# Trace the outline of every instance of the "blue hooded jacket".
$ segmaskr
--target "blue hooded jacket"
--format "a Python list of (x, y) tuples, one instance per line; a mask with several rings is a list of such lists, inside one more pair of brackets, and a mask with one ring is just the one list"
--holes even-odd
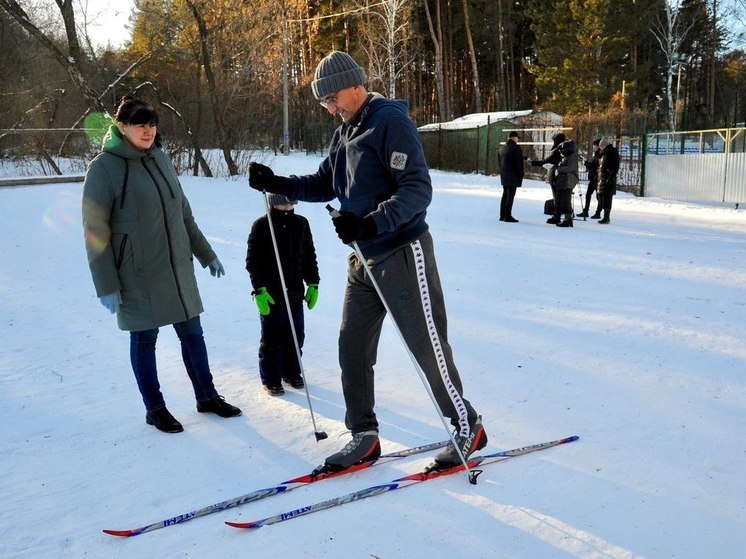
[(327, 156), (314, 174), (288, 177), (286, 195), (292, 198), (313, 202), (340, 201), (340, 211), (351, 212), (360, 217), (371, 216), (376, 224), (378, 233), (372, 238), (361, 240), (357, 244), (367, 258), (382, 257), (416, 239), (427, 231), (426, 212), (432, 198), (432, 186), (418, 131), (408, 115), (408, 104), (402, 100), (389, 100), (378, 94), (371, 94), (368, 101), (351, 121), (343, 124), (336, 130), (330, 144)]

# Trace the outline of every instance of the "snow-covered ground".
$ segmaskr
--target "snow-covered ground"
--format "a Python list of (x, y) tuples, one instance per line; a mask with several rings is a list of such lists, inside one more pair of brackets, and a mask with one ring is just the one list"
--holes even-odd
[[(497, 222), (501, 191), (498, 178), (433, 172), (435, 192), (429, 216), (449, 310), (450, 337), (469, 398), (483, 415), (492, 451), (578, 434), (578, 442), (486, 467), (475, 487), (459, 474), (250, 532), (228, 528), (223, 521), (258, 519), (402, 476), (430, 462), (426, 455), (399, 461), (128, 539), (104, 535), (103, 528), (135, 528), (272, 485), (309, 471), (346, 442), (336, 349), (347, 249), (337, 240), (323, 205), (300, 204), (296, 210), (309, 218), (314, 232), (322, 278), (319, 304), (307, 314), (307, 341), (303, 359), (317, 424), (330, 438), (316, 443), (304, 392), (288, 390), (283, 398), (264, 395), (257, 374), (258, 318), (244, 266), (246, 239), (252, 221), (264, 212), (263, 199), (242, 180), (182, 178), (197, 219), (227, 269), (227, 276), (216, 280), (204, 270), (197, 271), (206, 311), (202, 318), (218, 391), (245, 410), (243, 417), (227, 420), (197, 413), (173, 328), (162, 328), (158, 349), (161, 382), (170, 411), (185, 425), (184, 434), (166, 435), (145, 424), (144, 411), (129, 365), (128, 338), (95, 297), (85, 259), (80, 218), (80, 183), (0, 189), (0, 474), (0, 557), (67, 558), (202, 557), (409, 558), (663, 558), (741, 557), (746, 543), (746, 215), (733, 208), (616, 196), (611, 225), (578, 221), (572, 230), (546, 225), (541, 210), (549, 189), (541, 182), (527, 182), (517, 195), (514, 213), (520, 224)], [(444, 439), (444, 429), (392, 327), (388, 323), (381, 340), (377, 376), (377, 402), (384, 452)], [(279, 174), (314, 171), (319, 158), (296, 155), (269, 161)]]

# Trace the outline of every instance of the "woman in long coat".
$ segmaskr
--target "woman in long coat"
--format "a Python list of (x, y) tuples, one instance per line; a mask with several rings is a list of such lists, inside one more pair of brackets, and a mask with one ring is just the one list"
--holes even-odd
[(240, 409), (227, 403), (216, 391), (210, 370), (199, 316), (203, 309), (194, 273), (193, 256), (218, 277), (225, 272), (210, 245), (198, 227), (171, 162), (157, 142), (158, 115), (150, 105), (131, 97), (125, 97), (118, 108), (115, 120), (104, 139), (102, 152), (92, 161), (85, 178), (82, 208), (86, 250), (96, 293), (104, 306), (117, 315), (119, 328), (130, 332), (130, 354), (133, 371), (146, 408), (146, 422), (164, 432), (181, 432), (183, 428), (166, 407), (157, 376), (155, 348), (159, 327), (172, 324), (181, 342), (183, 360), (194, 390), (198, 412), (211, 412), (225, 418), (240, 415)]
[(604, 224), (609, 224), (613, 198), (616, 193), (617, 187), (617, 176), (620, 165), (620, 160), (619, 153), (608, 138), (603, 138), (600, 143), (601, 153), (598, 172), (598, 182), (597, 191), (599, 198), (599, 204), (603, 210), (603, 216), (599, 223)]

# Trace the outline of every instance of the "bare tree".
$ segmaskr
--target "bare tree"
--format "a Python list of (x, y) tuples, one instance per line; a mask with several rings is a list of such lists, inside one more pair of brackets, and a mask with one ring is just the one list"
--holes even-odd
[(213, 174), (203, 154), (199, 145), (198, 139), (191, 129), (191, 127), (180, 111), (167, 102), (163, 101), (161, 93), (155, 85), (150, 81), (145, 81), (133, 89), (134, 93), (145, 87), (151, 88), (154, 92), (161, 106), (170, 111), (183, 125), (191, 146), (194, 151), (194, 159), (193, 175), (198, 176), (198, 168), (201, 168), (205, 177), (212, 177)]
[[(56, 89), (51, 91), (35, 106), (24, 113), (20, 120), (13, 125), (10, 130), (23, 129), (29, 124), (33, 126), (43, 126), (50, 127), (61, 98), (64, 94), (64, 89)], [(44, 143), (44, 132), (43, 128), (35, 128), (29, 137), (36, 150), (37, 156), (40, 162), (48, 164), (55, 174), (62, 175), (62, 171), (50, 155)], [(0, 142), (13, 132), (8, 131), (0, 135)]]
[(68, 45), (68, 54), (63, 53), (50, 38), (37, 27), (16, 0), (0, 0), (0, 6), (33, 37), (46, 48), (55, 60), (63, 66), (78, 89), (90, 109), (105, 112), (105, 108), (98, 96), (81, 69), (81, 64), (83, 60), (83, 54), (78, 37), (73, 7), (73, 0), (55, 0), (62, 16)]
[(746, 45), (746, 0), (732, 0), (727, 11), (727, 17), (731, 17), (734, 23), (733, 28), (733, 39), (737, 45)]
[(427, 0), (423, 0), (430, 36), (434, 47), (435, 65), (435, 77), (438, 100), (439, 113), (441, 122), (447, 121), (448, 117), (446, 108), (445, 85), (443, 57), (443, 42), (440, 0), (435, 0), (435, 21), (434, 23)]
[(368, 28), (365, 38), (364, 48), (368, 57), (371, 68), (371, 77), (381, 79), (386, 85), (387, 93), (390, 98), (396, 97), (396, 85), (397, 79), (407, 67), (408, 61), (403, 61), (402, 46), (407, 41), (408, 23), (408, 16), (411, 10), (410, 5), (410, 0), (385, 0), (381, 2), (377, 2), (371, 7), (369, 0), (364, 7), (367, 14)]
[(666, 90), (668, 105), (669, 126), (672, 131), (676, 130), (675, 113), (675, 103), (678, 99), (674, 100), (673, 89), (673, 76), (678, 71), (679, 83), (680, 79), (681, 65), (686, 63), (681, 51), (682, 44), (693, 25), (690, 21), (688, 25), (681, 21), (682, 7), (682, 0), (668, 0), (664, 3), (663, 14), (659, 13), (652, 22), (651, 31), (660, 45), (666, 60)]
[(225, 131), (225, 127), (221, 110), (216, 82), (212, 67), (210, 52), (210, 47), (208, 37), (209, 33), (202, 12), (202, 6), (198, 4), (195, 0), (185, 0), (190, 9), (198, 26), (202, 63), (204, 69), (213, 111), (213, 115), (219, 142), (230, 175), (239, 175), (238, 167), (233, 159)]
[(505, 61), (510, 59), (507, 54), (506, 39), (507, 27), (503, 9), (503, 0), (497, 0), (497, 38), (498, 42), (497, 49), (497, 109), (502, 110), (512, 106), (512, 100), (509, 95), (506, 85), (506, 66)]
[(464, 23), (472, 69), (475, 100), (475, 110), (478, 114), (482, 112), (482, 99), (479, 76), (479, 72), (472, 34), (467, 0), (461, 0), (464, 18)]

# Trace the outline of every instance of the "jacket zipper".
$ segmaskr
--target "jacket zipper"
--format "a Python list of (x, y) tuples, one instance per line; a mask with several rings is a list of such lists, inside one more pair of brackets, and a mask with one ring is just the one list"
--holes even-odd
[(119, 255), (116, 264), (116, 269), (119, 270), (123, 262), (126, 245), (128, 238), (128, 234), (125, 234), (122, 239), (120, 246)]
[[(154, 175), (145, 163), (144, 159), (140, 161), (153, 182), (160, 199), (164, 223), (164, 227), (168, 243), (167, 244), (170, 262), (175, 283), (176, 283), (179, 300), (182, 306), (184, 312), (185, 320), (189, 318), (185, 303), (182, 289), (176, 270), (172, 249), (171, 233), (168, 226), (167, 215), (163, 194)], [(156, 169), (160, 170), (158, 164), (154, 162)], [(173, 198), (173, 191), (171, 191), (172, 197)], [(170, 185), (169, 186), (169, 190), (171, 190)]]

